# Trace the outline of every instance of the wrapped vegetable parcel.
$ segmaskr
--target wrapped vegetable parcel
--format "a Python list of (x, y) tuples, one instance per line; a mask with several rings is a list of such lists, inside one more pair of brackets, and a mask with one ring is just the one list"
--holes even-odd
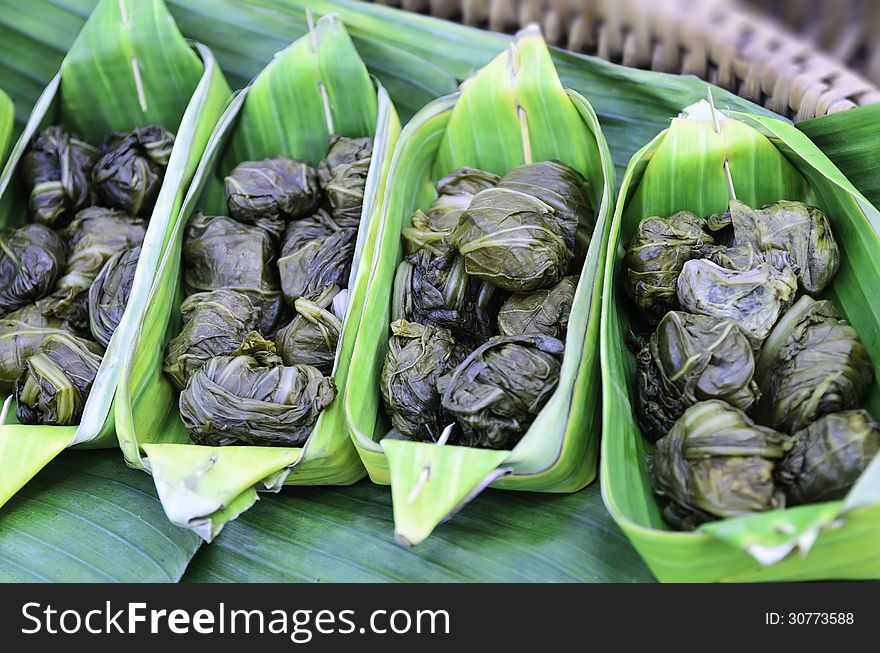
[(278, 356), (264, 350), (259, 352), (259, 358), (251, 355), (219, 356), (211, 359), (194, 375), (180, 396), (181, 417), (195, 443), (213, 446), (254, 444), (264, 446), (300, 446), (306, 441), (321, 411), (335, 399), (336, 391), (333, 379), (322, 375), (316, 368), (307, 365), (285, 366)]
[(447, 230), (438, 229), (431, 221), (428, 215), (420, 210), (416, 210), (411, 219), (411, 226), (404, 228), (401, 233), (404, 249), (407, 256), (411, 255), (423, 250), (427, 251), (432, 257), (443, 257), (454, 251), (454, 247), (448, 242), (448, 238), (455, 226)]
[(785, 314), (769, 336), (757, 361), (756, 379), (763, 393), (757, 417), (763, 422), (788, 433), (800, 431), (822, 415), (860, 407), (873, 380), (874, 371), (872, 362), (856, 331), (842, 319), (830, 301), (817, 301), (805, 295)]
[(581, 256), (586, 252), (595, 224), (595, 216), (589, 199), (590, 193), (589, 183), (581, 173), (567, 165), (558, 161), (544, 161), (518, 167), (510, 171), (498, 182), (497, 187), (525, 193), (542, 201), (553, 208), (553, 214), (566, 238), (566, 244), (575, 252), (576, 256)]
[(778, 269), (768, 263), (763, 263), (752, 269), (742, 271), (726, 269), (708, 260), (688, 260), (684, 265), (677, 281), (678, 300), (683, 308), (693, 313), (727, 318), (734, 321), (743, 329), (755, 349), (759, 348), (779, 318), (793, 302), (797, 291), (797, 280), (790, 268)]
[(17, 419), (24, 424), (69, 425), (78, 423), (99, 367), (103, 351), (96, 343), (64, 333), (47, 335), (36, 351), (27, 359), (23, 373), (16, 382), (15, 393), (17, 404)]
[(786, 435), (766, 427), (757, 425), (741, 411), (720, 400), (707, 400), (689, 407), (666, 436), (658, 440), (650, 468), (654, 491), (670, 500), (663, 516), (675, 526), (690, 530), (703, 522), (785, 507), (785, 497), (774, 485), (774, 470), (791, 445)]
[(145, 233), (145, 225), (142, 220), (131, 217), (120, 211), (98, 207), (90, 207), (79, 212), (64, 234), (71, 248), (64, 274), (58, 281), (55, 290), (48, 296), (40, 301), (41, 309), (47, 314), (66, 321), (79, 336), (90, 337), (88, 294), (89, 288), (108, 260), (115, 254), (142, 244)]
[(277, 238), (281, 235), (287, 222), (308, 216), (317, 209), (320, 197), (317, 171), (307, 163), (283, 157), (242, 162), (224, 179), (226, 201), (232, 217), (239, 222), (262, 227)]
[(277, 350), (285, 365), (311, 365), (327, 376), (332, 375), (339, 336), (342, 330), (342, 316), (337, 316), (332, 312), (334, 299), (340, 294), (338, 285), (332, 284), (313, 299), (303, 297), (296, 299), (294, 306), (297, 314), (288, 325), (277, 332), (273, 339)]
[(65, 264), (65, 245), (56, 232), (41, 224), (28, 224), (17, 228), (0, 231), (0, 317), (44, 297), (53, 287)]
[(105, 144), (106, 154), (96, 163), (92, 171), (92, 180), (98, 195), (105, 205), (122, 210), (132, 215), (148, 217), (157, 199), (174, 144), (174, 136), (160, 125), (149, 125), (127, 133), (110, 135)]
[(122, 319), (131, 291), (137, 266), (142, 247), (138, 246), (114, 255), (105, 265), (89, 289), (89, 317), (92, 335), (103, 347), (107, 347), (114, 332)]
[(793, 505), (842, 499), (880, 450), (880, 426), (863, 410), (850, 410), (826, 415), (793, 435), (793, 447), (780, 465), (779, 476), (780, 484), (784, 487), (789, 503)]
[(679, 306), (676, 284), (683, 266), (689, 260), (701, 258), (709, 252), (714, 241), (705, 228), (705, 221), (689, 211), (681, 211), (669, 217), (652, 216), (642, 220), (626, 249), (624, 264), (623, 286), (640, 311), (651, 324), (655, 324), (670, 310), (677, 310)]
[(501, 178), (497, 186), (478, 192), (462, 215), (449, 240), (465, 258), (466, 272), (511, 292), (527, 292), (557, 283), (565, 274), (583, 238), (578, 238), (579, 229), (585, 225), (589, 228), (584, 233), (588, 242), (592, 220), (590, 206), (586, 199), (586, 182), (580, 173), (558, 162), (545, 161), (515, 168)]
[(462, 167), (456, 169), (438, 181), (436, 185), (438, 196), (429, 208), (425, 215), (427, 219), (426, 227), (438, 232), (449, 234), (454, 230), (458, 223), (461, 213), (467, 209), (472, 199), (478, 192), (496, 186), (501, 179), (495, 174), (468, 167)]
[(755, 406), (760, 396), (760, 390), (753, 379), (755, 363), (750, 343), (740, 328), (729, 319), (670, 310), (661, 321), (645, 348), (638, 355), (636, 377), (636, 413), (645, 438), (654, 441), (666, 435), (687, 408), (703, 400), (721, 398), (733, 407), (747, 412)]
[(404, 319), (425, 325), (449, 329), (457, 340), (465, 344), (481, 344), (495, 333), (495, 321), (492, 317), (493, 300), (496, 290), (493, 285), (466, 274), (464, 258), (452, 251), (447, 257), (432, 259), (428, 252), (422, 251), (402, 262), (398, 267), (393, 290), (392, 320)]
[(225, 216), (207, 216), (199, 212), (190, 221), (183, 249), (184, 271), (184, 282), (188, 292), (210, 291), (220, 289), (233, 290), (247, 294), (255, 305), (261, 309), (260, 333), (272, 334), (283, 317), (283, 298), (280, 291), (273, 238), (262, 228), (244, 224)]
[(579, 277), (575, 275), (566, 277), (554, 286), (529, 293), (515, 294), (508, 298), (498, 312), (498, 325), (499, 333), (506, 336), (521, 335), (548, 335), (564, 341), (573, 300)]
[(519, 194), (513, 196), (513, 191), (494, 188), (479, 193), (461, 216), (459, 224), (449, 240), (464, 258), (467, 273), (511, 292), (527, 292), (558, 282), (565, 274), (574, 253), (567, 245), (565, 237), (551, 213), (551, 208), (540, 200)]
[(34, 303), (7, 315), (0, 320), (0, 392), (8, 394), (13, 390), (15, 381), (24, 371), (26, 361), (39, 347), (48, 335), (70, 333), (66, 321), (44, 314)]
[(67, 222), (76, 212), (88, 206), (92, 202), (91, 171), (101, 155), (97, 149), (81, 140), (76, 134), (72, 134), (59, 126), (50, 126), (35, 136), (22, 161), (22, 172), (25, 183), (30, 192), (29, 205), (34, 221), (51, 226), (60, 226)]
[(352, 227), (332, 231), (323, 236), (309, 238), (310, 234), (305, 232), (296, 225), (300, 223), (291, 223), (285, 234), (278, 263), (281, 287), (285, 299), (291, 307), (299, 297), (312, 297), (321, 292), (329, 285), (334, 284), (347, 288), (357, 239), (357, 229)]
[(501, 178), (496, 174), (471, 167), (464, 166), (455, 169), (440, 179), (435, 185), (439, 197), (467, 197), (471, 198), (479, 192), (496, 186)]
[(141, 245), (145, 236), (146, 224), (142, 219), (134, 218), (121, 211), (100, 207), (90, 207), (79, 212), (65, 231), (70, 250), (64, 275), (58, 282), (58, 287), (63, 288), (77, 287), (88, 288), (111, 256), (124, 250)]
[(780, 267), (778, 261), (785, 261), (791, 266), (804, 290), (812, 295), (821, 292), (833, 278), (839, 266), (839, 249), (833, 236), (827, 216), (820, 210), (800, 202), (783, 200), (759, 209), (752, 209), (742, 202), (731, 200), (727, 212), (709, 218), (710, 229), (717, 230), (730, 226), (733, 231), (733, 251), (739, 253), (740, 261), (735, 256), (727, 259), (738, 269), (748, 269), (761, 256)]
[(495, 337), (475, 350), (450, 374), (437, 381), (442, 394), (441, 406), (457, 419), (463, 432), (456, 442), (461, 445), (495, 449), (510, 449), (519, 441), (557, 386), (565, 345), (554, 337), (528, 336)]
[(590, 207), (585, 198), (585, 182), (580, 173), (558, 162), (547, 161), (515, 168), (500, 179), (497, 186), (478, 192), (462, 215), (449, 241), (464, 256), (467, 273), (511, 292), (528, 292), (557, 283), (566, 273), (575, 253), (579, 225), (589, 225), (591, 221)]
[(456, 343), (449, 330), (401, 320), (391, 323), (392, 334), (380, 379), (380, 387), (385, 408), (395, 429), (409, 438), (422, 441), (436, 441), (447, 424), (453, 423), (455, 419), (442, 409), (437, 382), (439, 378), (455, 369), (465, 359), (466, 351)]
[(335, 135), (330, 137), (330, 148), (326, 158), (320, 164), (317, 170), (321, 188), (326, 197), (332, 214), (336, 219), (347, 222), (354, 226), (359, 225), (362, 209), (367, 175), (370, 168), (373, 142), (371, 138), (365, 137), (353, 139)]
[(474, 168), (464, 167), (455, 170), (440, 180), (436, 185), (438, 195), (426, 212), (417, 209), (411, 220), (411, 226), (402, 229), (402, 236), (406, 254), (410, 255), (422, 250), (426, 250), (436, 257), (445, 257), (455, 248), (447, 241), (458, 224), (461, 213), (466, 210), (475, 194), (482, 190), (494, 187), (500, 179), (497, 175), (481, 171)]
[(168, 343), (163, 368), (179, 391), (185, 388), (189, 380), (207, 361), (216, 356), (226, 356), (234, 354), (260, 321), (260, 311), (246, 294), (231, 290), (220, 289), (212, 291), (193, 294), (186, 298), (181, 306), (183, 325), (181, 332)]

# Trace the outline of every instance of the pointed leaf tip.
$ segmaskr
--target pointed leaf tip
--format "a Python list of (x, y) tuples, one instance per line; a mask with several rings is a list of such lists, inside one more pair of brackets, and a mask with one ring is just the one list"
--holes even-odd
[(541, 28), (537, 22), (531, 22), (517, 32), (515, 36), (516, 40), (519, 40), (523, 38), (536, 36), (543, 39)]
[(155, 485), (166, 514), (173, 523), (192, 530), (205, 540), (210, 541), (219, 533), (225, 523), (237, 517), (257, 500), (256, 486), (265, 487), (264, 480), (275, 488), (278, 471), (297, 461), (302, 449), (258, 447), (213, 447), (179, 444), (144, 444), (144, 449), (150, 460)]
[(409, 441), (385, 439), (380, 443), (388, 459), (392, 490), (392, 499), (395, 521), (395, 540), (405, 546), (413, 546), (425, 540), (438, 524), (450, 517), (495, 480), (510, 471), (499, 466), (509, 457), (509, 452)]
[(0, 494), (0, 507), (4, 504), (53, 459), (71, 444), (75, 431), (75, 427), (5, 425), (0, 427)]

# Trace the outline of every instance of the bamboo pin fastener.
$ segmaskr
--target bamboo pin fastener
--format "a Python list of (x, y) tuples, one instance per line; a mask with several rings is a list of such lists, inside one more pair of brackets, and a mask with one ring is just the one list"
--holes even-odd
[[(422, 490), (430, 479), (431, 469), (431, 463), (429, 460), (425, 465), (419, 477), (413, 486), (407, 498), (407, 503), (411, 504), (415, 502)], [(450, 424), (446, 426), (435, 444), (438, 446), (444, 446), (448, 441), (454, 428), (454, 424)]]
[[(329, 97), (324, 81), (319, 79), (317, 85), (322, 100), (324, 113), (328, 131), (331, 135), (335, 134), (334, 122), (330, 105)], [(306, 11), (307, 28), (313, 53), (317, 53), (319, 44), (317, 31), (315, 28), (314, 16), (311, 8), (307, 6)]]
[[(723, 163), (724, 172), (727, 182), (729, 195), (731, 200), (737, 200), (731, 173), (729, 160), (726, 156)], [(721, 133), (718, 111), (715, 105), (711, 87), (708, 90), (708, 100), (710, 105), (714, 129), (717, 134)]]

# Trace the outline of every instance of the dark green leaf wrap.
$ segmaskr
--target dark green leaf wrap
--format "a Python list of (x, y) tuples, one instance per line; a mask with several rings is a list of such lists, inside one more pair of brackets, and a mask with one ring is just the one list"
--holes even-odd
[(449, 234), (457, 226), (461, 213), (467, 209), (474, 196), (479, 192), (496, 186), (500, 180), (500, 176), (469, 167), (462, 167), (454, 170), (439, 180), (436, 185), (438, 196), (426, 212), (426, 216), (431, 229)]
[(23, 371), (27, 360), (37, 349), (48, 335), (69, 333), (69, 327), (65, 321), (46, 314), (34, 303), (13, 312), (0, 320), (0, 392), (8, 394), (13, 390), (15, 381)]
[(22, 424), (69, 425), (78, 423), (99, 367), (103, 350), (96, 343), (67, 334), (52, 334), (45, 337), (37, 350), (27, 359), (23, 373), (16, 382), (15, 393), (17, 404), (17, 418)]
[(118, 253), (109, 259), (89, 289), (89, 316), (91, 331), (94, 339), (104, 347), (108, 345), (113, 334), (122, 319), (130, 295), (141, 250), (140, 246)]
[(91, 337), (89, 319), (88, 292), (91, 285), (108, 260), (115, 254), (142, 244), (145, 234), (145, 224), (143, 220), (131, 217), (120, 211), (99, 207), (90, 207), (79, 212), (63, 233), (71, 248), (64, 274), (57, 282), (55, 290), (39, 302), (43, 311), (47, 314), (66, 321), (77, 334), (86, 337)]
[(411, 255), (424, 249), (435, 257), (446, 257), (454, 248), (448, 241), (458, 224), (461, 213), (467, 209), (475, 194), (482, 190), (494, 187), (501, 178), (496, 175), (465, 166), (455, 170), (441, 179), (436, 185), (438, 195), (426, 212), (417, 209), (411, 220), (411, 225), (402, 229), (402, 238), (406, 255)]
[(90, 207), (77, 213), (73, 222), (69, 224), (64, 233), (70, 248), (67, 264), (64, 274), (58, 281), (58, 288), (88, 288), (111, 256), (124, 250), (141, 245), (145, 237), (146, 223), (141, 219), (133, 217), (121, 211), (100, 207)]
[(320, 198), (320, 189), (316, 170), (307, 163), (284, 157), (277, 157), (254, 161), (241, 162), (224, 181), (226, 201), (231, 215), (239, 222), (262, 227), (277, 238), (282, 234), (287, 222), (308, 216), (317, 209)]
[(88, 206), (92, 201), (91, 173), (101, 155), (98, 150), (59, 126), (51, 126), (36, 135), (22, 160), (22, 173), (25, 184), (29, 191), (29, 207), (34, 221), (51, 226), (62, 226), (79, 210)]
[(873, 380), (874, 370), (872, 362), (856, 331), (843, 320), (831, 302), (826, 300), (817, 301), (804, 295), (783, 317), (767, 339), (757, 363), (756, 379), (763, 393), (757, 416), (761, 421), (789, 433), (799, 431), (823, 415), (860, 407)]
[(336, 135), (330, 137), (330, 148), (327, 156), (318, 167), (318, 175), (321, 187), (326, 197), (331, 213), (336, 219), (359, 222), (362, 211), (367, 175), (370, 167), (373, 142), (371, 138), (367, 137), (353, 139)]
[(785, 507), (784, 495), (774, 486), (774, 470), (791, 445), (787, 436), (772, 429), (757, 425), (741, 411), (720, 400), (711, 400), (698, 403), (688, 408), (666, 436), (659, 440), (650, 465), (651, 477), (655, 492), (670, 501), (664, 515), (676, 527), (693, 528), (701, 523), (715, 519), (733, 517)]
[(498, 183), (498, 187), (525, 193), (542, 201), (553, 208), (553, 214), (566, 238), (566, 244), (579, 257), (585, 255), (595, 224), (595, 216), (590, 200), (590, 186), (588, 180), (578, 171), (559, 161), (551, 160), (517, 167), (506, 174)]
[[(496, 186), (501, 179), (498, 175), (471, 167), (463, 166), (454, 170), (440, 179), (436, 184), (436, 188), (438, 195), (438, 202), (441, 197), (466, 197), (471, 198), (479, 192)], [(432, 206), (437, 206), (435, 202)], [(432, 219), (436, 216), (431, 215)], [(455, 221), (457, 222), (457, 215)]]
[(191, 376), (213, 357), (234, 354), (251, 331), (255, 330), (260, 320), (260, 311), (246, 294), (231, 290), (219, 289), (214, 291), (192, 294), (180, 305), (184, 324), (179, 334), (168, 343), (163, 368), (179, 391), (185, 388)]
[(335, 399), (336, 389), (332, 378), (324, 377), (316, 368), (306, 365), (284, 366), (278, 356), (262, 350), (259, 357), (244, 355), (215, 357), (206, 363), (192, 378), (180, 396), (181, 417), (195, 443), (213, 446), (238, 445), (282, 446), (300, 446), (305, 443), (321, 411)]
[(726, 266), (744, 270), (755, 265), (749, 259), (756, 260), (761, 256), (780, 267), (780, 262), (785, 261), (791, 266), (804, 290), (812, 294), (821, 292), (836, 274), (840, 260), (839, 249), (833, 236), (828, 218), (822, 211), (801, 202), (783, 200), (759, 209), (753, 209), (741, 202), (732, 200), (726, 212), (709, 218), (709, 227), (715, 231), (730, 226), (733, 231), (733, 252), (740, 252), (740, 260), (735, 256)]
[(328, 286), (334, 284), (345, 289), (348, 285), (357, 237), (357, 229), (353, 227), (342, 228), (330, 231), (324, 235), (310, 238), (312, 227), (308, 227), (306, 231), (296, 222), (290, 224), (286, 231), (278, 263), (282, 292), (289, 306), (293, 306), (296, 300), (302, 297), (312, 297), (320, 293)]
[(294, 305), (296, 314), (291, 323), (278, 331), (273, 338), (278, 353), (286, 365), (311, 365), (327, 376), (332, 375), (339, 337), (342, 330), (342, 318), (333, 313), (333, 301), (341, 295), (338, 285), (332, 284), (313, 299), (302, 297), (296, 300)]
[(391, 336), (380, 379), (380, 387), (386, 412), (390, 418), (395, 429), (412, 439), (423, 441), (436, 441), (445, 427), (455, 420), (441, 407), (441, 399), (437, 384), (440, 377), (452, 371), (466, 357), (466, 351), (456, 343), (449, 330), (401, 320), (391, 323)]
[(573, 300), (579, 277), (574, 275), (566, 277), (552, 287), (528, 293), (515, 294), (508, 298), (498, 312), (498, 330), (501, 335), (548, 335), (564, 341)]
[(4, 316), (37, 300), (46, 295), (53, 287), (65, 264), (65, 245), (56, 232), (41, 224), (28, 224), (18, 228), (0, 231), (0, 316)]
[(730, 319), (743, 329), (755, 349), (759, 348), (779, 318), (793, 302), (797, 292), (797, 279), (789, 267), (780, 270), (766, 262), (748, 270), (732, 270), (724, 268), (709, 260), (688, 260), (683, 266), (677, 282), (678, 299), (682, 307), (689, 312)]
[(789, 503), (793, 505), (842, 499), (880, 450), (880, 426), (863, 410), (851, 410), (826, 415), (793, 435), (793, 447), (781, 464), (779, 472), (780, 483), (785, 490)]
[(71, 288), (59, 288), (48, 295), (36, 301), (32, 306), (47, 319), (63, 324), (65, 329), (75, 335), (88, 339), (93, 339), (90, 323), (89, 312), (89, 288)]
[(751, 346), (746, 336), (736, 324), (728, 319), (670, 311), (661, 321), (645, 348), (638, 355), (635, 381), (636, 389), (636, 413), (645, 438), (654, 441), (666, 435), (686, 409), (700, 401), (711, 399), (722, 399), (732, 406), (747, 412), (755, 406), (761, 394), (754, 380), (755, 363)]
[(260, 333), (273, 334), (284, 318), (284, 302), (280, 290), (276, 260), (275, 243), (273, 237), (263, 228), (241, 223), (227, 216), (208, 216), (198, 212), (190, 221), (183, 249), (185, 287), (189, 293), (225, 289), (246, 293), (261, 311)]
[(431, 218), (424, 212), (417, 210), (411, 218), (411, 226), (402, 229), (401, 236), (406, 257), (423, 250), (427, 251), (432, 257), (444, 257), (450, 254), (455, 248), (447, 241), (456, 225), (454, 224), (448, 229), (432, 222)]
[(402, 262), (398, 267), (393, 291), (392, 320), (404, 319), (426, 325), (449, 329), (458, 341), (475, 346), (484, 342), (495, 333), (496, 324), (493, 318), (493, 301), (497, 293), (493, 285), (465, 273), (465, 259), (454, 251), (445, 257), (432, 259), (429, 252), (422, 250)]
[(503, 177), (497, 186), (478, 192), (462, 215), (449, 240), (465, 258), (467, 273), (511, 292), (527, 292), (555, 284), (565, 275), (575, 255), (579, 225), (589, 225), (592, 219), (589, 205), (584, 200), (583, 176), (557, 162), (543, 162), (516, 168)]
[(463, 434), (456, 440), (457, 444), (494, 449), (512, 448), (521, 438), (555, 389), (558, 383), (564, 349), (564, 344), (557, 339), (547, 336), (493, 337), (473, 352), (450, 374), (439, 379), (443, 408), (457, 418)]
[(651, 324), (658, 322), (667, 311), (680, 309), (676, 285), (683, 266), (689, 260), (704, 257), (709, 251), (715, 240), (706, 230), (706, 222), (689, 211), (681, 211), (669, 217), (652, 216), (642, 220), (627, 247), (623, 263), (623, 287), (640, 311)]
[(113, 134), (104, 144), (105, 154), (95, 165), (92, 171), (92, 181), (103, 204), (119, 209), (136, 216), (148, 217), (157, 199), (174, 144), (174, 135), (158, 125), (150, 125), (122, 134)]

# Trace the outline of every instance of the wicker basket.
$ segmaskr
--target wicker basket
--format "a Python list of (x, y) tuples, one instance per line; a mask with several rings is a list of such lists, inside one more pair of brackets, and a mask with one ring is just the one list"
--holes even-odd
[(797, 34), (802, 34), (822, 50), (864, 75), (875, 84), (880, 84), (880, 2), (873, 0), (745, 0), (748, 4), (756, 7), (792, 28)]
[(572, 51), (590, 54), (632, 67), (695, 75), (796, 120), (802, 120), (880, 101), (880, 88), (832, 57), (818, 53), (816, 44), (792, 34), (779, 24), (742, 8), (732, 0), (379, 0), (385, 4), (510, 34), (531, 21), (540, 23), (549, 42)]

